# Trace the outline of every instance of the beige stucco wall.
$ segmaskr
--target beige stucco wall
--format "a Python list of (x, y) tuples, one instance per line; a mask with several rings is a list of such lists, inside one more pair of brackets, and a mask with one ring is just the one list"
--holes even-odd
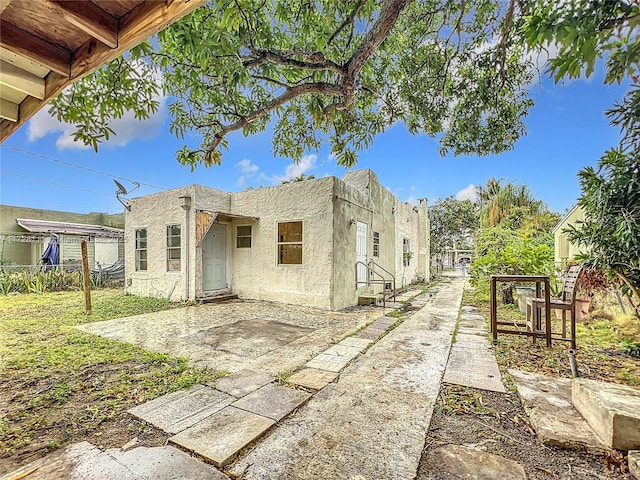
[(579, 220), (584, 220), (584, 212), (581, 207), (577, 206), (568, 212), (568, 213), (553, 230), (554, 236), (554, 260), (558, 265), (567, 260), (574, 258), (580, 251), (577, 245), (569, 242), (567, 236), (563, 231), (567, 226), (573, 224)]
[[(198, 198), (195, 185), (180, 188), (132, 199), (129, 203), (130, 210), (125, 212), (125, 291), (131, 294), (143, 296), (168, 298), (176, 301), (185, 299), (185, 272), (188, 258), (191, 273), (195, 268), (195, 260), (192, 250), (188, 256), (185, 238), (186, 217), (179, 196), (192, 196), (192, 206), (189, 212), (189, 225), (193, 231), (195, 219), (195, 204)], [(166, 226), (178, 223), (182, 228), (181, 251), (181, 270), (168, 272), (166, 265)], [(135, 230), (147, 228), (147, 271), (135, 271)], [(190, 281), (196, 276), (192, 275)]]
[[(338, 310), (357, 303), (358, 295), (364, 292), (382, 291), (383, 285), (355, 288), (356, 221), (367, 223), (367, 257), (396, 275), (396, 286), (400, 287), (403, 275), (409, 284), (419, 271), (428, 272), (428, 224), (426, 220), (426, 202), (423, 209), (398, 201), (393, 194), (381, 186), (375, 174), (368, 169), (348, 173), (343, 180), (330, 177), (234, 193), (228, 193), (196, 185), (131, 200), (131, 211), (126, 213), (126, 291), (136, 295), (169, 297), (173, 300), (192, 299), (202, 291), (202, 248), (195, 244), (195, 215), (198, 210), (228, 213), (218, 215), (216, 222), (226, 227), (227, 287), (242, 298), (275, 301)], [(288, 221), (303, 221), (303, 265), (277, 265), (277, 224)], [(182, 268), (180, 272), (166, 272), (166, 227), (170, 224), (180, 224), (182, 228)], [(148, 246), (148, 271), (135, 272), (135, 232), (136, 228), (147, 228)], [(252, 229), (251, 248), (236, 248), (236, 226), (250, 225)], [(402, 237), (410, 238), (413, 256), (409, 267), (402, 267)], [(187, 223), (179, 197), (186, 195), (193, 199)], [(373, 259), (373, 232), (380, 233), (380, 256)], [(185, 270), (187, 263), (189, 272), (188, 295), (185, 294)], [(189, 243), (187, 256), (186, 227), (189, 223)]]
[[(229, 230), (229, 238), (231, 273), (230, 288), (241, 297), (315, 306), (322, 308), (331, 308), (332, 271), (333, 267), (332, 236), (333, 228), (332, 197), (334, 177), (325, 178), (245, 191), (233, 194), (231, 201), (231, 214), (259, 217), (258, 221), (249, 221), (245, 219), (232, 219)], [(303, 221), (303, 232), (302, 265), (277, 265), (277, 223), (288, 221)], [(248, 249), (236, 249), (235, 232), (236, 225), (252, 225), (252, 247)]]
[[(397, 282), (399, 286), (407, 285), (416, 279), (417, 273), (418, 259), (417, 255), (419, 248), (420, 241), (418, 235), (419, 230), (418, 221), (418, 213), (414, 209), (413, 205), (395, 200), (395, 216), (396, 238), (395, 242), (396, 254), (395, 269)], [(405, 267), (404, 262), (403, 241), (406, 237), (409, 241), (409, 247), (412, 257)]]
[[(366, 251), (368, 260), (372, 259), (383, 268), (394, 273), (394, 241), (393, 204), (392, 195), (385, 189), (381, 188), (374, 173), (366, 169), (347, 173), (342, 181), (335, 178), (334, 195), (334, 212), (336, 233), (334, 237), (334, 278), (333, 309), (341, 309), (357, 303), (358, 295), (364, 293), (381, 292), (385, 286), (381, 284), (375, 284), (369, 287), (361, 284), (356, 291), (356, 246), (357, 226), (351, 220), (367, 223)], [(380, 256), (373, 258), (373, 232), (380, 233)]]

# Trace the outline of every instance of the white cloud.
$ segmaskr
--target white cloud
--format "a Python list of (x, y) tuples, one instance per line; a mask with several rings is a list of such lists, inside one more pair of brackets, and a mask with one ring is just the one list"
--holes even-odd
[(278, 184), (282, 182), (304, 174), (316, 167), (317, 161), (317, 156), (314, 154), (310, 154), (302, 157), (302, 159), (297, 163), (291, 163), (286, 166), (284, 173), (280, 175), (260, 176), (276, 184)]
[[(102, 145), (108, 145), (118, 147), (122, 147), (134, 140), (139, 139), (143, 140), (155, 137), (161, 130), (167, 115), (166, 108), (166, 98), (156, 98), (160, 103), (158, 110), (147, 119), (141, 121), (135, 118), (133, 112), (125, 112), (122, 118), (113, 120), (109, 125), (117, 134), (110, 136), (109, 141), (103, 141)], [(59, 121), (48, 113), (46, 109), (41, 109), (28, 123), (28, 141), (33, 142), (50, 134), (57, 134), (56, 145), (58, 150), (71, 149), (85, 149), (92, 148), (83, 143), (75, 140), (72, 135), (76, 129), (74, 125)]]
[[(142, 121), (135, 118), (134, 113), (126, 110), (122, 117), (111, 121), (109, 126), (115, 131), (115, 135), (111, 135), (108, 141), (103, 141), (101, 145), (108, 145), (118, 147), (122, 147), (134, 140), (139, 139), (143, 140), (155, 137), (161, 130), (167, 117), (166, 98), (161, 93), (152, 98), (159, 103), (158, 110), (150, 115), (148, 119)], [(56, 146), (59, 150), (70, 149), (85, 149), (92, 148), (74, 140), (72, 134), (76, 129), (74, 125), (62, 122), (51, 116), (46, 108), (41, 110), (28, 122), (28, 141), (33, 142), (50, 134), (60, 134), (56, 140)], [(162, 77), (157, 73), (152, 73), (157, 83), (162, 84)]]
[(458, 192), (455, 196), (456, 200), (470, 200), (475, 203), (479, 198), (478, 193), (478, 188), (473, 184), (469, 184), (467, 187)]
[(247, 180), (255, 178), (260, 168), (257, 164), (252, 163), (250, 159), (244, 159), (236, 163), (236, 168), (240, 170), (241, 174), (237, 181), (237, 186), (242, 187), (247, 184)]

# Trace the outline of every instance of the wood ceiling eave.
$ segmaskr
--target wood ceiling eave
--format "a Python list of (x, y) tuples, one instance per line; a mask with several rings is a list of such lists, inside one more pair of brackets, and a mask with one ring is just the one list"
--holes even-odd
[[(111, 61), (206, 2), (206, 0), (0, 0), (0, 97), (1, 103), (0, 141), (3, 141), (67, 86)], [(16, 99), (15, 91), (23, 92), (28, 95), (18, 105), (11, 101)], [(4, 95), (4, 91), (12, 93), (11, 99)]]

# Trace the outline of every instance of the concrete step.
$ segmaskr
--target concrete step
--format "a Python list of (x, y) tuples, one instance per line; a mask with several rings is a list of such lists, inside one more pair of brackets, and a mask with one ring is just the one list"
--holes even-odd
[(622, 385), (580, 378), (575, 378), (572, 384), (572, 402), (575, 409), (582, 415), (589, 425), (608, 447), (623, 450), (640, 449), (640, 389)]
[(517, 388), (518, 394), (539, 440), (541, 444), (573, 449), (585, 449), (593, 453), (600, 454), (605, 453), (609, 450), (598, 437), (578, 411), (573, 407), (571, 399), (572, 393), (571, 380), (567, 378), (552, 377), (530, 372), (509, 369), (508, 372)]
[(377, 294), (363, 294), (358, 296), (358, 305), (377, 305), (382, 302), (382, 296)]
[(216, 293), (208, 293), (204, 292), (206, 293), (201, 293), (196, 295), (196, 301), (202, 303), (218, 303), (230, 300), (238, 299), (238, 295), (230, 292)]

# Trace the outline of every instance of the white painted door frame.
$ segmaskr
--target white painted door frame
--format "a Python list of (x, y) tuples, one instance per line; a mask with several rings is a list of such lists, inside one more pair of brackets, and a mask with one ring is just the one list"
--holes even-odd
[[(356, 224), (357, 229), (356, 234), (356, 262), (360, 262), (367, 263), (367, 224), (363, 222), (357, 221)], [(357, 282), (367, 282), (367, 269), (364, 265), (358, 264), (357, 267)], [(359, 288), (366, 285), (358, 283)]]
[(227, 225), (221, 224), (213, 224), (209, 230), (201, 243), (202, 257), (202, 291), (208, 291), (227, 288)]

